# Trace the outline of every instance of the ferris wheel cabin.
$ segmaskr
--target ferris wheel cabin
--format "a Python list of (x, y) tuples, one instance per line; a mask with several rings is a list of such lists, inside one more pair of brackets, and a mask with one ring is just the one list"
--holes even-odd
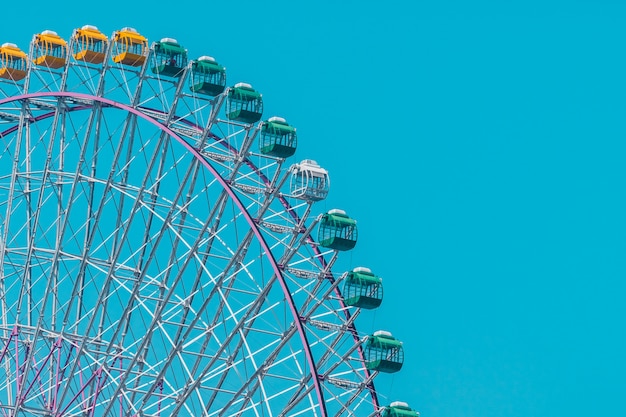
[(72, 51), (74, 59), (78, 61), (83, 61), (94, 64), (100, 64), (104, 61), (106, 53), (106, 48), (108, 44), (108, 39), (104, 34), (99, 31), (97, 27), (90, 25), (85, 25), (80, 28), (75, 30), (71, 42), (73, 51)]
[(22, 51), (14, 43), (5, 43), (0, 46), (0, 78), (16, 81), (23, 79), (27, 73), (27, 55)]
[(322, 216), (318, 232), (318, 241), (321, 246), (340, 251), (350, 250), (356, 245), (357, 237), (357, 231), (356, 220), (350, 219), (343, 210), (333, 209)]
[(174, 38), (164, 38), (160, 41), (155, 43), (153, 47), (154, 59), (155, 64), (152, 68), (152, 72), (160, 75), (172, 77), (178, 77), (182, 75), (183, 70), (186, 66), (188, 61), (187, 52)]
[(404, 402), (397, 401), (392, 403), (385, 408), (382, 414), (382, 417), (419, 417), (420, 413), (410, 408), (408, 404)]
[(216, 96), (220, 94), (225, 90), (226, 80), (226, 72), (224, 67), (218, 64), (214, 58), (209, 56), (203, 56), (192, 62), (191, 71), (191, 84), (190, 89), (194, 92), (211, 96)]
[(112, 40), (113, 48), (112, 58), (113, 62), (134, 67), (141, 66), (145, 63), (149, 52), (148, 42), (146, 38), (141, 35), (133, 28), (130, 27), (126, 27), (114, 33)]
[(272, 117), (261, 124), (260, 135), (260, 151), (264, 154), (281, 158), (286, 158), (291, 156), (295, 153), (297, 142), (297, 138), (296, 129), (288, 124), (284, 118), (278, 117)]
[(311, 201), (319, 201), (325, 199), (328, 194), (330, 186), (330, 179), (327, 171), (319, 166), (314, 160), (303, 160), (300, 164), (296, 164), (291, 167), (291, 176), (290, 185), (291, 195), (296, 198)]
[(237, 83), (235, 86), (230, 88), (228, 92), (226, 115), (228, 119), (243, 122), (249, 124), (259, 121), (262, 115), (263, 109), (262, 95), (253, 89), (251, 85), (247, 83)]
[(402, 342), (394, 338), (389, 332), (383, 331), (378, 331), (368, 337), (364, 351), (365, 357), (365, 364), (367, 369), (388, 373), (393, 373), (399, 371), (403, 365), (404, 357)]
[(32, 60), (35, 65), (56, 69), (63, 67), (67, 60), (67, 43), (55, 32), (50, 30), (46, 30), (41, 33), (34, 36), (32, 43)]
[(369, 268), (357, 267), (348, 273), (344, 283), (343, 294), (344, 299), (347, 305), (367, 309), (373, 309), (379, 307), (382, 302), (383, 294), (382, 279), (372, 273)]

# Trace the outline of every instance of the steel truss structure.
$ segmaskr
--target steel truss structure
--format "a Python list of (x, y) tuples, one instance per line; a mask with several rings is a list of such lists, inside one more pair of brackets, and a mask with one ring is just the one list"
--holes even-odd
[(383, 413), (372, 381), (379, 371), (368, 369), (363, 346), (368, 337), (358, 334), (354, 323), (360, 309), (344, 303), (340, 285), (346, 274), (332, 270), (340, 252), (318, 245), (315, 234), (320, 218), (314, 207), (315, 199), (293, 194), (290, 183), (302, 165), (286, 163), (286, 159), (261, 153), (256, 146), (262, 123), (244, 123), (223, 116), (230, 88), (213, 97), (189, 91), (191, 63), (173, 78), (150, 71), (154, 50), (140, 67), (113, 62), (111, 43), (104, 42), (102, 64), (72, 59), (76, 38), (71, 38), (65, 63), (58, 68), (33, 64), (35, 52), (32, 45), (25, 78), (0, 81), (0, 375), (0, 416), (195, 416), (374, 416)]

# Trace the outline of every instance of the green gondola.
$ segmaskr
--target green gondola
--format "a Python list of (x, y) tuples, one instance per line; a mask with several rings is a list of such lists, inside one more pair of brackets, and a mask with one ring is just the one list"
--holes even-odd
[(332, 249), (341, 251), (350, 250), (356, 245), (357, 237), (357, 232), (356, 221), (348, 217), (343, 210), (334, 209), (323, 215), (321, 220), (318, 233), (318, 241), (321, 246)]
[(216, 96), (220, 94), (225, 90), (226, 80), (226, 71), (224, 67), (218, 64), (214, 58), (209, 56), (203, 56), (192, 62), (191, 69), (191, 81), (190, 90), (197, 93), (212, 96)]
[(382, 411), (382, 417), (419, 417), (420, 413), (410, 408), (408, 404), (404, 402), (397, 401), (393, 402)]
[(164, 38), (157, 42), (153, 46), (153, 55), (154, 65), (152, 68), (152, 72), (161, 76), (176, 77), (180, 77), (188, 61), (186, 49), (179, 45), (175, 39), (169, 38)]
[(297, 138), (296, 129), (288, 124), (284, 118), (278, 117), (272, 117), (261, 124), (260, 135), (260, 141), (259, 143), (260, 151), (264, 154), (281, 158), (286, 158), (291, 156), (296, 152)]
[(262, 115), (263, 107), (262, 95), (253, 89), (251, 85), (246, 83), (239, 83), (229, 89), (227, 98), (226, 109), (226, 115), (228, 119), (243, 122), (249, 124), (259, 121)]
[(367, 369), (388, 373), (393, 373), (399, 371), (403, 365), (404, 357), (402, 342), (394, 338), (389, 332), (383, 331), (376, 331), (373, 335), (368, 337), (364, 350), (365, 358), (365, 364)]
[(373, 309), (378, 307), (382, 304), (383, 294), (382, 279), (372, 273), (370, 269), (362, 267), (357, 267), (348, 273), (344, 281), (343, 294), (344, 300), (347, 305), (367, 309)]

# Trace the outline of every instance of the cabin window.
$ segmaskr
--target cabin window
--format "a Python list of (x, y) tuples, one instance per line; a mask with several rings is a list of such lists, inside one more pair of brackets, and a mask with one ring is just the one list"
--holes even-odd
[(42, 46), (40, 46), (43, 55), (51, 56), (57, 58), (65, 58), (65, 46), (47, 41), (44, 41)]
[(138, 43), (134, 42), (129, 38), (123, 38), (117, 42), (116, 41), (116, 46), (117, 52), (122, 53), (129, 53), (137, 55), (142, 55), (143, 51), (144, 43)]
[(221, 72), (212, 72), (204, 73), (196, 70), (193, 74), (193, 80), (194, 84), (203, 83), (207, 83), (219, 85), (223, 85), (225, 82), (225, 74)]
[(26, 70), (26, 64), (24, 59), (5, 53), (3, 53), (1, 59), (4, 67), (8, 68), (22, 71)]
[(89, 38), (91, 45), (89, 46), (87, 46), (87, 48), (95, 52), (97, 52), (99, 53), (103, 52), (103, 43), (102, 41), (97, 39)]

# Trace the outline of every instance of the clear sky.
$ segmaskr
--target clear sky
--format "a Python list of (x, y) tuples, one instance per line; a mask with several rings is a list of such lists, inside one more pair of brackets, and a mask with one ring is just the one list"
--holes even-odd
[(313, 158), (331, 173), (332, 189), (324, 206), (343, 209), (359, 223), (359, 244), (343, 261), (352, 266), (366, 266), (385, 280), (385, 299), (379, 310), (362, 314), (356, 326), (363, 334), (386, 328), (405, 343), (406, 362), (401, 372), (375, 380), (382, 404), (404, 400), (426, 417), (626, 416), (626, 201), (624, 192), (626, 145), (626, 3), (612, 0), (410, 1), (229, 1), (115, 2), (3, 2), (0, 42), (12, 42), (26, 50), (33, 34), (49, 28), (68, 38), (74, 28), (91, 23), (107, 34), (130, 25), (153, 41), (173, 36), (194, 56), (211, 55), (227, 67), (229, 83), (249, 82), (264, 95), (266, 116), (279, 115), (298, 128), (299, 148), (294, 160)]

